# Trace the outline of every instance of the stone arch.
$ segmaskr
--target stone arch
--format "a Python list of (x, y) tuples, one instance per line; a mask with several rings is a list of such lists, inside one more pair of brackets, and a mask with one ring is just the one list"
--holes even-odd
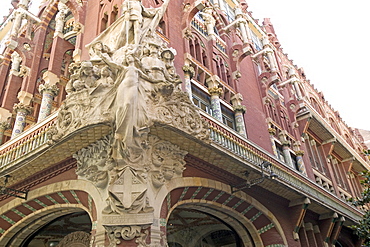
[[(233, 194), (229, 185), (209, 179), (196, 177), (174, 178), (167, 186), (161, 189), (156, 198), (156, 205), (163, 205), (155, 210), (155, 217), (166, 223), (171, 212), (177, 207), (185, 204), (198, 209), (209, 210), (219, 216), (221, 211), (226, 216), (231, 217), (235, 222), (233, 225), (239, 232), (240, 237), (249, 232), (252, 239), (257, 242), (259, 241), (263, 244), (258, 246), (264, 246), (276, 244), (282, 246), (288, 244), (282, 228), (279, 222), (272, 212), (268, 210), (265, 206), (253, 198), (241, 191)], [(165, 227), (162, 223), (161, 229), (165, 233)]]
[(28, 236), (29, 236), (36, 232), (42, 226), (50, 222), (55, 219), (64, 215), (81, 211), (85, 211), (91, 216), (88, 212), (86, 208), (78, 205), (55, 205), (48, 207), (44, 208), (27, 216), (15, 224), (7, 230), (8, 233), (0, 237), (0, 246), (21, 246), (22, 242), (26, 240)]
[[(97, 206), (96, 203), (101, 203), (104, 201), (95, 186), (88, 181), (80, 180), (70, 180), (47, 185), (30, 191), (28, 195), (27, 201), (18, 198), (11, 201), (0, 209), (0, 246), (8, 246), (10, 240), (14, 242), (9, 246), (18, 246), (28, 236), (37, 230), (43, 225), (61, 216), (72, 213), (85, 211), (89, 216), (92, 223), (101, 218), (100, 212), (96, 210)], [(105, 232), (104, 228), (100, 229), (97, 226), (96, 232)]]

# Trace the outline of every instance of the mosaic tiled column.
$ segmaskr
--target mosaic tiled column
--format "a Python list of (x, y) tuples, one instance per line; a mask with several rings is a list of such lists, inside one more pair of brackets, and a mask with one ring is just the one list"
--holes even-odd
[(244, 116), (242, 115), (246, 112), (246, 108), (245, 106), (241, 104), (243, 99), (242, 95), (239, 93), (230, 98), (233, 105), (234, 114), (236, 129), (239, 134), (246, 137), (246, 130), (244, 120)]
[(15, 137), (22, 133), (26, 125), (26, 119), (27, 115), (31, 113), (31, 107), (22, 103), (17, 103), (13, 108), (16, 113), (16, 116), (12, 134), (11, 138), (13, 139)]
[(222, 122), (222, 114), (220, 100), (220, 96), (222, 93), (222, 89), (217, 87), (211, 87), (213, 88), (209, 88), (208, 90), (211, 95), (211, 103), (212, 113), (213, 117)]
[(270, 135), (271, 144), (272, 146), (273, 154), (277, 157), (278, 155), (276, 146), (275, 139), (274, 137), (276, 133), (276, 129), (273, 128), (269, 128), (268, 131)]
[(40, 110), (38, 118), (38, 122), (42, 121), (44, 119), (48, 116), (50, 115), (52, 108), (52, 104), (55, 96), (58, 94), (59, 90), (56, 85), (45, 84), (41, 84), (39, 87), (39, 91), (42, 95), (42, 100), (40, 108)]
[(184, 65), (182, 69), (183, 69), (185, 77), (185, 89), (188, 94), (190, 99), (192, 100), (192, 95), (191, 80), (193, 77), (195, 73), (195, 71), (193, 67), (189, 65)]
[(299, 150), (295, 152), (296, 156), (296, 159), (299, 172), (300, 172), (305, 175), (306, 175), (306, 172), (304, 163), (303, 158), (304, 152), (303, 150)]
[(9, 122), (5, 121), (4, 122), (0, 122), (0, 146), (3, 142), (4, 133), (8, 128), (9, 130)]

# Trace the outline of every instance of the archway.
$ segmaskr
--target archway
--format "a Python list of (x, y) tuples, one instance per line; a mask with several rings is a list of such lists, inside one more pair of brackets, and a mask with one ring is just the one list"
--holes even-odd
[(25, 239), (20, 246), (35, 247), (45, 246), (49, 247), (56, 246), (62, 242), (68, 236), (77, 232), (79, 232), (80, 237), (70, 241), (70, 245), (73, 242), (79, 242), (81, 247), (88, 246), (90, 237), (90, 233), (92, 228), (92, 223), (88, 214), (84, 211), (80, 211), (61, 216), (44, 225), (38, 230)]
[[(176, 178), (167, 186), (167, 190), (163, 190), (161, 195), (156, 198), (162, 201), (162, 205), (158, 212), (159, 220), (166, 224), (161, 224), (160, 231), (167, 236), (167, 242), (177, 247), (182, 244), (175, 241), (171, 242), (171, 224), (177, 223), (171, 219), (173, 213), (178, 209), (191, 209), (209, 216), (215, 221), (220, 221), (214, 229), (230, 231), (223, 233), (235, 236), (234, 246), (252, 247), (273, 246), (277, 247), (286, 246), (287, 242), (284, 232), (279, 222), (271, 211), (270, 211), (255, 199), (242, 192), (235, 193), (231, 193), (230, 187), (221, 183), (211, 180), (203, 178)], [(214, 230), (200, 234), (203, 238), (207, 238), (207, 234)]]
[[(244, 244), (236, 229), (232, 226), (235, 225), (235, 220), (226, 221), (216, 216), (227, 217), (226, 215), (221, 215), (221, 212), (212, 212), (208, 209), (206, 213), (204, 208), (184, 206), (180, 206), (172, 211), (167, 224), (167, 240), (169, 247), (206, 247), (210, 246), (217, 247), (225, 246), (230, 247), (235, 247), (254, 246), (249, 235), (248, 236), (248, 240), (249, 244)], [(236, 228), (241, 228), (237, 226)]]

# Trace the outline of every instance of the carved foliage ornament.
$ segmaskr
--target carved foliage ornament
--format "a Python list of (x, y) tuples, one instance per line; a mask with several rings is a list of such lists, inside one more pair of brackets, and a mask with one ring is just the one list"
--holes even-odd
[(67, 235), (67, 236), (63, 238), (63, 239), (58, 245), (58, 247), (86, 247), (90, 246), (90, 238), (91, 238), (90, 234), (81, 231), (77, 231)]
[(152, 208), (148, 200), (147, 193), (156, 193), (164, 184), (177, 177), (181, 177), (186, 163), (184, 159), (187, 152), (183, 151), (177, 146), (167, 141), (162, 140), (155, 136), (149, 135), (145, 141), (145, 147), (140, 150), (140, 156), (135, 156), (132, 154), (128, 157), (117, 161), (112, 158), (112, 144), (114, 140), (111, 135), (109, 135), (79, 151), (73, 156), (77, 161), (77, 168), (76, 172), (80, 179), (88, 180), (93, 183), (107, 195), (107, 205), (104, 210), (104, 214), (123, 214), (144, 213), (151, 212)]
[[(126, 241), (131, 240), (137, 237), (136, 242), (138, 247), (146, 247), (148, 246), (145, 241), (148, 235), (148, 231), (146, 230), (145, 229), (149, 227), (147, 226), (105, 226), (108, 235), (109, 241), (110, 242), (109, 247), (114, 247), (119, 244), (121, 243), (121, 238)], [(145, 232), (142, 232), (143, 228)]]

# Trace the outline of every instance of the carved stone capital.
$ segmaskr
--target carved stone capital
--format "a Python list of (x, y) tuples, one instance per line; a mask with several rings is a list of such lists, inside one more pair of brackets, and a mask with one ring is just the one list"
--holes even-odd
[(303, 156), (305, 154), (304, 150), (299, 150), (295, 151), (296, 156)]
[(236, 94), (231, 97), (231, 101), (234, 106), (238, 105), (242, 105), (241, 104), (243, 100), (243, 96), (239, 93)]
[(244, 114), (246, 111), (246, 106), (242, 105), (237, 105), (233, 106), (234, 113), (235, 112), (240, 112)]
[(22, 103), (17, 103), (19, 104), (15, 104), (13, 107), (13, 109), (17, 114), (20, 110), (20, 112), (25, 112), (27, 115), (31, 113), (32, 111), (32, 107), (28, 105), (26, 105)]
[(58, 95), (59, 91), (59, 89), (55, 84), (53, 85), (46, 83), (44, 84), (40, 84), (38, 90), (39, 88), (39, 92), (42, 94), (45, 92), (52, 93), (54, 97), (55, 96)]
[(222, 88), (214, 87), (212, 88), (208, 88), (209, 93), (213, 96), (221, 96), (222, 92), (223, 92)]
[(18, 76), (21, 77), (25, 77), (29, 76), (30, 72), (30, 68), (22, 65), (21, 64)]
[(10, 128), (10, 125), (8, 121), (2, 121), (4, 122), (0, 122), (0, 131), (4, 131)]
[(191, 80), (191, 77), (192, 79), (195, 73), (195, 71), (193, 67), (189, 65), (184, 65), (182, 68), (185, 74), (189, 76)]
[(270, 135), (275, 135), (276, 133), (276, 129), (272, 128), (268, 128), (268, 131)]
[(282, 146), (289, 147), (291, 146), (291, 142), (287, 140), (285, 140), (281, 142)]

